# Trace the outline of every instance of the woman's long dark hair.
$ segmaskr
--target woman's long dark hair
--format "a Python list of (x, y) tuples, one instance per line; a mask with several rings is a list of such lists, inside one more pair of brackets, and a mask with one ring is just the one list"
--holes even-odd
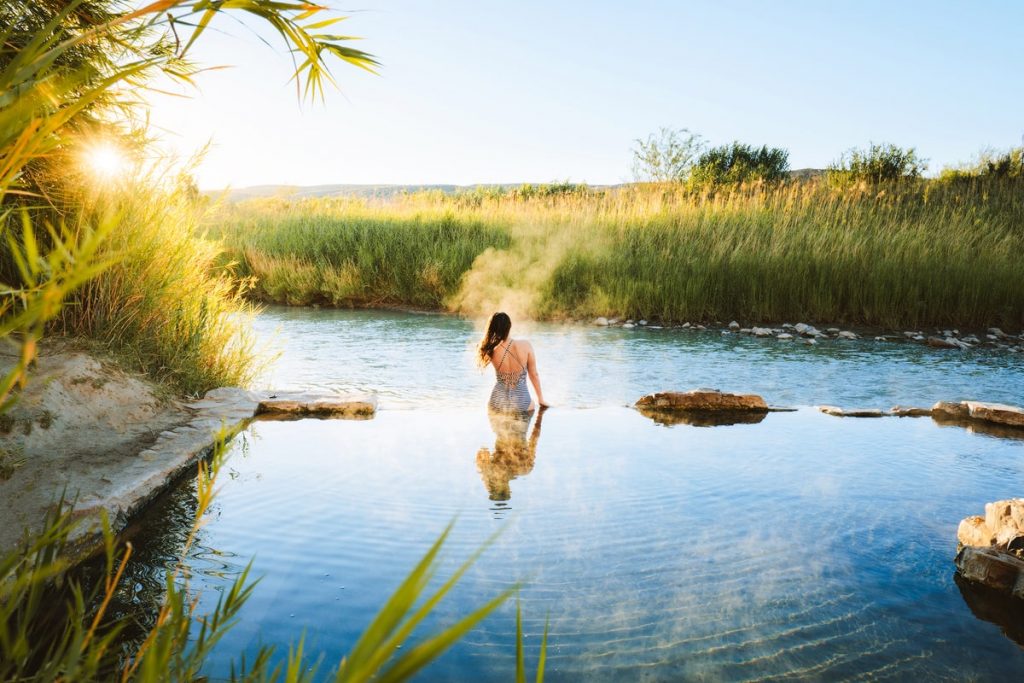
[(496, 312), (490, 317), (486, 332), (478, 347), (479, 355), (478, 361), (483, 368), (490, 362), (492, 353), (499, 344), (508, 338), (511, 327), (511, 321), (509, 316), (503, 312)]

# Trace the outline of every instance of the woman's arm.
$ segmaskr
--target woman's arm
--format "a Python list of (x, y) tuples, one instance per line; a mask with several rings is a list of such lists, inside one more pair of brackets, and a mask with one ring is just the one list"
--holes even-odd
[(527, 342), (528, 352), (527, 369), (530, 380), (534, 388), (539, 406), (543, 408), (548, 406), (543, 397), (539, 375), (537, 370), (535, 356), (532, 345)]

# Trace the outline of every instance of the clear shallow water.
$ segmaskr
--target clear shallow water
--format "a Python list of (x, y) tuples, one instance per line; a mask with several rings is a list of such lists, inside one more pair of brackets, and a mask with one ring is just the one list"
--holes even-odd
[[(898, 403), (930, 406), (934, 401), (973, 399), (1024, 404), (1024, 354), (981, 349), (960, 352), (896, 342), (829, 340), (812, 347), (796, 342), (675, 329), (626, 329), (538, 323), (519, 325), (513, 322), (512, 338), (528, 338), (534, 344), (546, 397), (558, 407), (589, 407), (630, 404), (651, 391), (712, 387), (728, 391), (755, 392), (777, 405), (837, 404), (846, 407), (889, 407)], [(376, 391), (384, 408), (431, 407), (477, 407), (485, 404), (493, 379), (493, 371), (481, 373), (474, 365), (473, 347), (480, 335), (473, 322), (448, 316), (393, 312), (270, 308), (255, 323), (260, 339), (281, 352), (279, 360), (260, 381), (270, 388), (322, 387), (340, 391)]]
[[(441, 573), (448, 574), (498, 528), (502, 533), (426, 626), (448, 624), (519, 579), (529, 662), (535, 661), (545, 617), (550, 617), (548, 680), (760, 680), (783, 677), (817, 680), (879, 678), (1008, 680), (1024, 676), (1024, 650), (973, 611), (987, 596), (956, 586), (953, 563), (956, 524), (988, 501), (1018, 495), (1024, 475), (1024, 440), (1000, 439), (922, 419), (840, 420), (809, 409), (768, 415), (762, 423), (719, 427), (661, 426), (621, 405), (652, 389), (708, 385), (763, 392), (773, 403), (879, 405), (981, 395), (1011, 401), (1021, 370), (1001, 356), (942, 355), (913, 347), (867, 344), (811, 350), (707, 335), (547, 327), (530, 331), (554, 407), (537, 423), (496, 431), (482, 407), (491, 380), (465, 365), (468, 324), (448, 318), (377, 313), (272, 311), (260, 329), (285, 323), (286, 352), (275, 372), (278, 385), (382, 389), (382, 410), (369, 421), (257, 422), (235, 442), (214, 509), (187, 564), (204, 607), (212, 606), (220, 589), (254, 557), (253, 574), (263, 577), (236, 628), (227, 634), (208, 673), (226, 677), (231, 655), (273, 642), (283, 650), (305, 629), (307, 650), (325, 655), (324, 671), (333, 665), (449, 521), (457, 517)], [(186, 482), (155, 506), (136, 538), (137, 558), (129, 600), (142, 605), (158, 596), (162, 573), (182, 543), (194, 495)], [(514, 604), (507, 605), (429, 669), (424, 681), (511, 680), (514, 669)], [(606, 371), (587, 373), (571, 355), (604, 359)], [(441, 362), (422, 357), (423, 348), (440, 348)], [(473, 380), (469, 397), (457, 387)]]

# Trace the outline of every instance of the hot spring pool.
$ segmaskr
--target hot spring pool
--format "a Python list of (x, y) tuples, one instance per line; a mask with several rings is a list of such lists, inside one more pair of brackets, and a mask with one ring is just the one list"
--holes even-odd
[[(1019, 362), (993, 354), (945, 355), (918, 347), (857, 344), (808, 349), (762, 341), (607, 330), (536, 328), (531, 333), (554, 407), (535, 422), (496, 432), (482, 405), (490, 384), (466, 363), (466, 324), (445, 317), (309, 312), (288, 328), (290, 312), (272, 311), (259, 325), (284, 328), (289, 345), (269, 378), (279, 386), (316, 384), (381, 391), (383, 407), (372, 421), (257, 422), (236, 439), (221, 478), (222, 489), (186, 565), (205, 609), (253, 557), (253, 574), (262, 578), (236, 627), (223, 640), (207, 671), (214, 679), (228, 675), (231, 658), (262, 643), (276, 643), (281, 657), (305, 630), (307, 651), (325, 654), (324, 673), (347, 651), (383, 602), (449, 522), (456, 519), (440, 574), (446, 576), (498, 528), (502, 532), (426, 625), (426, 629), (450, 623), (519, 580), (529, 668), (536, 659), (545, 619), (550, 619), (547, 680), (759, 680), (787, 677), (815, 680), (876, 678), (1008, 680), (1024, 676), (1024, 651), (994, 623), (975, 616), (987, 596), (957, 586), (952, 562), (957, 522), (989, 501), (1022, 494), (1024, 440), (997, 438), (920, 419), (840, 419), (806, 409), (769, 415), (760, 423), (712, 427), (658, 425), (623, 404), (650, 390), (707, 385), (760, 392), (773, 403), (875, 406), (980, 396), (1011, 402), (1022, 378)], [(184, 539), (194, 502), (193, 483), (185, 481), (152, 507), (134, 538), (137, 550), (128, 601), (144, 612)], [(512, 681), (515, 663), (515, 604), (511, 601), (428, 669), (423, 681)], [(415, 351), (434, 346), (445, 349), (434, 361)], [(608, 368), (599, 374), (585, 372), (588, 360)]]

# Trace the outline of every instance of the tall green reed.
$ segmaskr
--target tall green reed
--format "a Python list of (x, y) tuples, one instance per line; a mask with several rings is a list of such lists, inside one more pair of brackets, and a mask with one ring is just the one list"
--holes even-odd
[[(656, 318), (666, 321), (736, 319), (755, 321), (804, 320), (895, 327), (905, 325), (1024, 326), (1024, 232), (1024, 194), (1017, 179), (961, 185), (931, 181), (833, 187), (821, 181), (773, 186), (759, 183), (703, 192), (658, 185), (529, 198), (502, 194), (466, 202), (460, 196), (418, 195), (384, 202), (340, 200), (257, 200), (230, 207), (216, 218), (216, 230), (228, 249), (241, 255), (262, 299), (291, 304), (323, 303), (350, 306), (404, 303), (474, 314), (507, 307), (533, 317), (570, 318), (604, 315)], [(444, 263), (444, 287), (427, 295), (423, 272), (430, 263)], [(443, 221), (444, 233), (413, 229), (426, 221)]]

